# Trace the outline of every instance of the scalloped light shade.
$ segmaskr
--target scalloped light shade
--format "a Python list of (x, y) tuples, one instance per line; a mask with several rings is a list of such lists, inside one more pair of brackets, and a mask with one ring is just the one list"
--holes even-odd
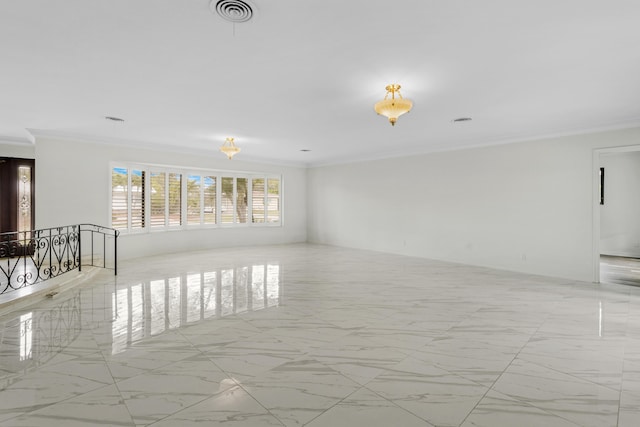
[(220, 151), (227, 155), (228, 159), (232, 159), (234, 155), (241, 151), (240, 148), (236, 147), (234, 142), (234, 138), (232, 138), (228, 137), (220, 148)]
[[(412, 101), (403, 98), (399, 91), (401, 87), (399, 84), (390, 84), (386, 86), (387, 92), (384, 99), (375, 104), (374, 109), (377, 114), (387, 117), (392, 126), (394, 126), (399, 116), (410, 111), (413, 105)], [(389, 94), (391, 94), (391, 98), (389, 98)], [(397, 93), (398, 97), (395, 97)]]

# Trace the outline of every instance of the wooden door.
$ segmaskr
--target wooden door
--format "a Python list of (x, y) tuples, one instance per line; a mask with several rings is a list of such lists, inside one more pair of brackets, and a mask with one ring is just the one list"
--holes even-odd
[(0, 233), (13, 233), (1, 236), (3, 240), (22, 240), (29, 239), (35, 224), (34, 195), (35, 171), (35, 161), (31, 159), (0, 157)]

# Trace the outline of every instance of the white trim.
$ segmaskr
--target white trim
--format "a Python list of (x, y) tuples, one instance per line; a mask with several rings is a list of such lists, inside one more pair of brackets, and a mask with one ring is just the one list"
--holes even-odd
[(600, 188), (599, 190), (600, 179), (599, 175), (600, 169), (600, 156), (603, 154), (618, 153), (633, 152), (640, 151), (640, 145), (623, 146), (593, 149), (592, 166), (592, 176), (593, 180), (592, 187), (592, 204), (593, 208), (592, 215), (592, 251), (593, 273), (593, 283), (600, 283), (600, 241), (601, 237), (600, 210)]
[(593, 152), (592, 165), (592, 205), (593, 209), (592, 214), (592, 254), (593, 276), (593, 283), (600, 283), (600, 237), (601, 233), (600, 226), (600, 216), (599, 189), (600, 179), (599, 174), (600, 168), (599, 163), (600, 159), (600, 155), (603, 150), (599, 149), (595, 149)]
[(514, 136), (479, 138), (469, 138), (467, 142), (463, 141), (451, 142), (457, 145), (451, 146), (447, 141), (436, 145), (432, 145), (408, 148), (401, 151), (383, 151), (345, 158), (337, 157), (323, 160), (306, 162), (307, 169), (349, 164), (408, 157), (419, 155), (466, 150), (536, 141), (541, 141), (564, 137), (596, 134), (605, 132), (626, 130), (640, 127), (640, 119), (622, 121), (611, 125), (566, 131), (552, 132), (531, 136)]
[[(214, 158), (225, 159), (225, 157), (219, 150), (219, 146), (212, 142), (210, 148), (205, 148), (191, 147), (183, 145), (174, 145), (138, 140), (118, 138), (90, 135), (61, 131), (26, 128), (26, 130), (34, 138), (47, 138), (85, 143), (90, 143), (103, 145), (123, 147), (143, 150), (171, 152), (175, 153), (196, 155), (200, 156), (205, 155), (210, 158)], [(279, 166), (305, 168), (308, 163), (301, 161), (296, 161), (276, 160), (251, 156), (243, 152), (242, 157), (242, 162)]]
[(6, 145), (27, 146), (34, 146), (36, 142), (32, 139), (15, 137), (4, 136), (0, 135), (0, 144)]
[(105, 223), (109, 225), (110, 228), (114, 228), (112, 223), (113, 217), (112, 209), (113, 207), (113, 169), (115, 166), (110, 163), (109, 168), (107, 172), (108, 174), (108, 178), (107, 182), (109, 183), (108, 188), (108, 212), (106, 212), (107, 220)]
[[(603, 132), (636, 128), (640, 126), (640, 117), (629, 117), (615, 122), (605, 123), (588, 128), (554, 129), (539, 134), (499, 135), (484, 137), (471, 137), (464, 141), (451, 142), (455, 147), (446, 142), (434, 146), (426, 147), (422, 146), (411, 148), (401, 152), (393, 151), (383, 151), (375, 153), (359, 155), (348, 158), (334, 157), (316, 161), (296, 161), (276, 160), (267, 158), (253, 157), (243, 152), (242, 161), (260, 164), (305, 168), (311, 168), (356, 163), (440, 152), (454, 151), (509, 144), (588, 134), (595, 134)], [(26, 128), (25, 130), (35, 139), (41, 137), (99, 144), (147, 150), (172, 152), (206, 156), (216, 158), (222, 155), (212, 141), (210, 148), (203, 148), (175, 145), (138, 140), (99, 136), (52, 130)], [(8, 137), (8, 141), (14, 141), (18, 142), (18, 138)]]

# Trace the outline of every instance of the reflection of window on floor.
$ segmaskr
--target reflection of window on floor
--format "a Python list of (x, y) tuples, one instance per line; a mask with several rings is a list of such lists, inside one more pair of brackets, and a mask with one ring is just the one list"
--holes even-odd
[[(112, 295), (113, 320), (112, 324), (113, 354), (124, 351), (129, 345), (146, 337), (159, 334), (167, 330), (213, 317), (220, 317), (277, 306), (280, 302), (281, 289), (280, 266), (273, 264), (263, 264), (198, 273), (192, 273), (171, 278), (140, 283), (115, 291)], [(150, 324), (145, 328), (145, 318)]]
[(22, 361), (27, 360), (32, 358), (33, 330), (32, 317), (34, 313), (30, 312), (20, 316), (20, 356), (19, 360)]
[(181, 322), (181, 289), (182, 291), (180, 276), (175, 278), (171, 278), (167, 280), (168, 288), (168, 297), (167, 301), (168, 307), (165, 309), (168, 314), (168, 319), (169, 323), (166, 327), (171, 328), (176, 328), (180, 326)]
[(131, 331), (130, 335), (131, 337), (130, 341), (137, 341), (141, 339), (145, 336), (144, 325), (144, 319), (142, 310), (135, 310), (133, 308), (142, 306), (143, 302), (143, 289), (140, 283), (129, 288), (131, 291), (131, 304), (132, 308), (131, 312)]
[[(6, 322), (0, 336), (0, 346), (3, 350), (2, 359), (2, 365), (6, 372), (29, 371), (31, 367), (42, 366), (53, 359), (59, 358), (62, 351), (77, 340), (83, 328), (81, 317), (81, 298), (79, 292), (68, 299), (48, 308), (41, 308), (35, 311), (25, 313), (20, 315), (17, 322)], [(86, 317), (82, 321), (87, 322)]]
[(202, 295), (203, 303), (203, 318), (208, 318), (214, 316), (216, 313), (217, 299), (216, 299), (219, 294), (217, 290), (217, 272), (204, 272), (203, 275), (203, 291)]
[(187, 307), (199, 308), (199, 310), (191, 309), (193, 310), (187, 310), (186, 317), (186, 321), (189, 323), (200, 320), (202, 308), (201, 305), (202, 299), (201, 288), (201, 274), (189, 274), (187, 277), (187, 291), (186, 295), (187, 301)]
[(252, 287), (251, 291), (252, 295), (252, 305), (255, 310), (261, 309), (265, 306), (265, 302), (264, 277), (265, 269), (264, 265), (254, 265), (252, 268)]
[(156, 280), (149, 283), (150, 305), (149, 309), (150, 315), (150, 332), (152, 336), (160, 333), (166, 329), (165, 318), (165, 280)]
[(112, 333), (112, 352), (115, 354), (120, 352), (127, 348), (128, 334), (128, 326), (130, 321), (128, 308), (130, 307), (128, 295), (128, 289), (119, 289), (112, 294), (112, 308), (113, 312)]
[(246, 312), (248, 309), (248, 267), (243, 267), (236, 270), (237, 277), (236, 278), (235, 289), (234, 312), (239, 313)]
[(221, 315), (225, 316), (233, 313), (233, 295), (234, 269), (221, 270), (221, 273), (221, 308)]

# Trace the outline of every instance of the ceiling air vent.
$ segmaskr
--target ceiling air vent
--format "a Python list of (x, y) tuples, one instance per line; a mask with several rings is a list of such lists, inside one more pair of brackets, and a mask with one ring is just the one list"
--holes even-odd
[(243, 23), (251, 20), (254, 15), (254, 9), (250, 3), (245, 0), (212, 0), (209, 7), (218, 14), (222, 18), (233, 23)]

